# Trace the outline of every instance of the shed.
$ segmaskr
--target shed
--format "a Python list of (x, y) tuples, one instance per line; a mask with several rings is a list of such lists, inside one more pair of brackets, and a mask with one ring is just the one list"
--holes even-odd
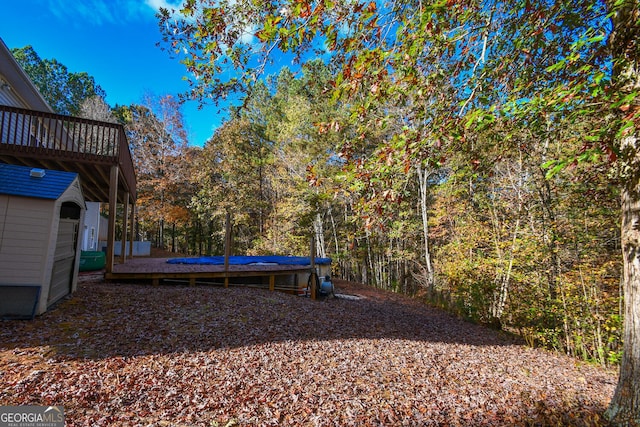
[(0, 272), (0, 318), (29, 317), (43, 313), (53, 304), (76, 289), (80, 256), (79, 228), (82, 223), (86, 205), (77, 173), (66, 172), (0, 163)]

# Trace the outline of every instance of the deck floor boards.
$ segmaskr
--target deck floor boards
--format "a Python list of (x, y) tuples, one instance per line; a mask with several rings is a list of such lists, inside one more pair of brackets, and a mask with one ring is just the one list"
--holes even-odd
[[(225, 279), (225, 286), (230, 278), (255, 278), (266, 281), (272, 289), (277, 286), (275, 282), (275, 276), (291, 276), (301, 274), (309, 274), (311, 266), (269, 264), (229, 265), (226, 271), (224, 265), (172, 264), (167, 263), (168, 258), (149, 258), (145, 257), (129, 259), (124, 263), (115, 264), (111, 273), (105, 273), (105, 280), (151, 280), (156, 284), (163, 280), (187, 280), (194, 284), (195, 280), (218, 279)], [(299, 282), (296, 277), (295, 284)]]

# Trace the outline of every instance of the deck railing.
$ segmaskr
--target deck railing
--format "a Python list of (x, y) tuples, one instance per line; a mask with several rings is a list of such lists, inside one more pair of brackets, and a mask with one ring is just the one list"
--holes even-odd
[(122, 175), (129, 189), (135, 198), (136, 181), (133, 163), (125, 131), (123, 125), (81, 118), (0, 105), (0, 142), (7, 151), (27, 157), (40, 157), (44, 152), (48, 156), (54, 156), (61, 159), (80, 160), (97, 163), (118, 164)]

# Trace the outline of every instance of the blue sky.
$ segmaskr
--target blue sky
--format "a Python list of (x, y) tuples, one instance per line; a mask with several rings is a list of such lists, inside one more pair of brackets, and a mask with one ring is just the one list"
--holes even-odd
[[(181, 79), (186, 73), (185, 67), (155, 45), (161, 40), (155, 16), (157, 7), (170, 5), (172, 1), (164, 0), (16, 0), (4, 2), (0, 16), (0, 37), (10, 49), (31, 45), (43, 59), (56, 59), (67, 67), (70, 72), (86, 72), (94, 77), (96, 81), (106, 92), (108, 105), (140, 103), (145, 93), (152, 93), (156, 95), (175, 94), (187, 90), (187, 83)], [(198, 110), (195, 101), (184, 104), (183, 111), (191, 145), (203, 145), (225, 118), (225, 112), (214, 106)]]

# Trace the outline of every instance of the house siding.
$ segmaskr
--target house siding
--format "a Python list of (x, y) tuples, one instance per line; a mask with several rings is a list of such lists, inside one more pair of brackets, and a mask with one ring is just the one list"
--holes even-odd
[(0, 73), (0, 104), (22, 108), (28, 108), (29, 106), (12, 90), (9, 81), (13, 80), (4, 75)]
[(2, 271), (2, 283), (13, 284), (35, 284), (42, 285), (42, 266), (46, 259), (51, 225), (53, 218), (53, 202), (46, 200), (31, 199), (12, 196), (0, 195), (0, 226), (2, 230), (2, 238), (0, 242), (0, 271)]

